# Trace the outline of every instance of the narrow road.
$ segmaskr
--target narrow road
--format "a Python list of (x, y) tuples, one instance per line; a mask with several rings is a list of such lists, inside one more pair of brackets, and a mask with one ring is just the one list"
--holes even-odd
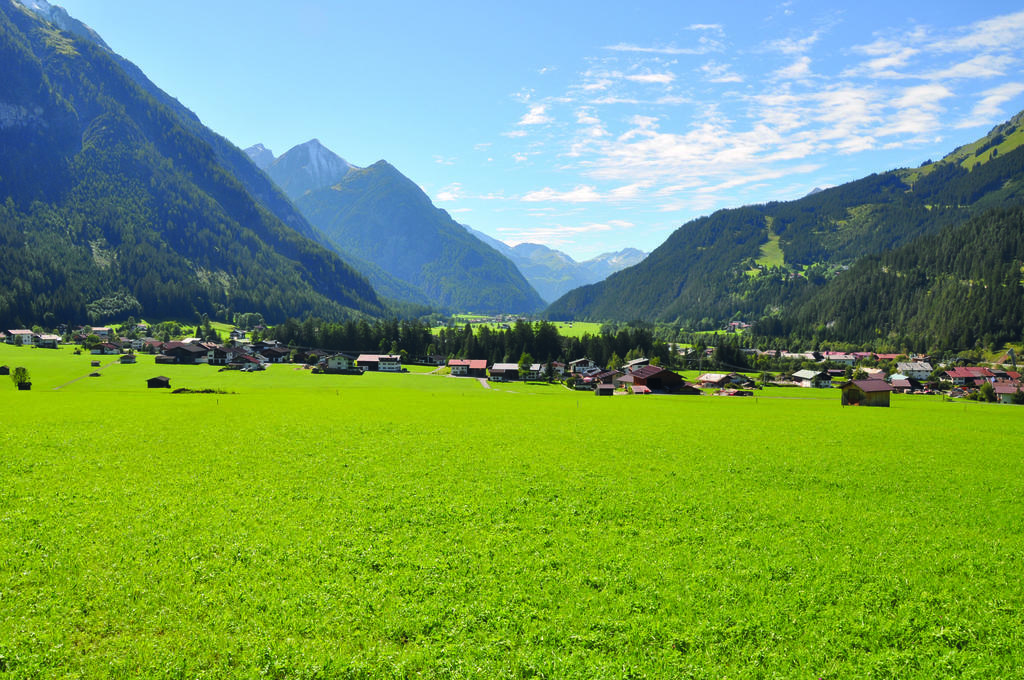
[[(56, 391), (90, 376), (87, 374), (76, 378), (75, 378), (65, 383), (51, 388)], [(113, 364), (118, 363), (121, 359), (115, 359), (99, 367), (92, 367), (92, 372), (97, 372)]]
[(479, 381), (482, 386), (486, 389), (491, 389), (491, 387), (489, 381), (485, 378), (478, 378), (477, 380)]

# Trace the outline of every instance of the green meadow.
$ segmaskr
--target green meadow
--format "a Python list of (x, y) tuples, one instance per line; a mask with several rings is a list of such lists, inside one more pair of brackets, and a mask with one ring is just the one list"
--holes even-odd
[[(327, 376), (281, 364), (256, 373), (222, 372), (211, 366), (156, 366), (144, 355), (136, 365), (105, 365), (94, 379), (88, 354), (0, 346), (0, 365), (29, 367), (34, 389), (21, 393), (3, 376), (0, 391), (0, 678), (66, 678), (863, 678), (1020, 677), (1024, 666), (1024, 467), (1024, 408), (895, 395), (892, 408), (841, 408), (837, 390), (765, 389), (757, 398), (593, 396), (543, 384), (481, 385), (479, 381), (426, 374)], [(222, 390), (210, 395), (145, 389), (145, 378), (166, 374), (174, 387)]]

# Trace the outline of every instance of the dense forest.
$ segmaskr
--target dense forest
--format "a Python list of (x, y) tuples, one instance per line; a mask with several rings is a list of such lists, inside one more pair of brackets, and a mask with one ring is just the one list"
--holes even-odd
[(538, 362), (567, 361), (587, 356), (602, 365), (620, 365), (622, 361), (643, 356), (671, 366), (675, 359), (669, 343), (662, 339), (647, 325), (608, 328), (597, 334), (586, 334), (580, 338), (561, 336), (554, 324), (544, 321), (531, 323), (521, 319), (506, 329), (493, 329), (484, 324), (475, 330), (471, 325), (443, 327), (434, 333), (424, 322), (412, 320), (351, 320), (341, 323), (333, 323), (309, 317), (303, 321), (291, 319), (268, 330), (264, 336), (299, 348), (354, 352), (404, 353), (411, 360), (424, 360), (429, 357), (486, 359), (490, 362), (517, 362), (525, 353)]
[(370, 284), (334, 253), (291, 228), (256, 200), (221, 161), (213, 147), (181, 122), (181, 117), (139, 86), (105, 47), (88, 39), (61, 32), (9, 0), (0, 0), (0, 64), (4, 73), (3, 98), (8, 115), (0, 130), (0, 269), (0, 326), (27, 326), (47, 321), (99, 323), (133, 313), (165, 318), (188, 317), (205, 311), (216, 318), (228, 318), (236, 311), (260, 312), (273, 322), (291, 315), (315, 314), (338, 319), (358, 313), (383, 314), (383, 308)]
[(977, 346), (994, 347), (1024, 337), (1024, 207), (991, 210), (961, 225), (915, 241), (883, 255), (863, 258), (788, 313), (764, 319), (754, 326), (756, 334), (785, 336), (807, 343), (830, 341), (869, 342), (877, 338), (893, 340), (897, 345), (921, 348), (965, 349)]

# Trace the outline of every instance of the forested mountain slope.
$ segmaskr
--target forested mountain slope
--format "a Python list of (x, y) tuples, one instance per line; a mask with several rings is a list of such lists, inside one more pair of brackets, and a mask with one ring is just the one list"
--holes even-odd
[(574, 290), (552, 304), (547, 311), (548, 317), (599, 320), (664, 320), (693, 326), (712, 325), (733, 318), (756, 318), (777, 313), (798, 304), (859, 258), (884, 253), (926, 235), (957, 225), (989, 208), (1014, 206), (1024, 202), (1024, 159), (1022, 115), (1018, 115), (983, 138), (935, 163), (929, 162), (916, 169), (877, 174), (792, 201), (723, 210), (683, 225), (640, 264), (613, 275), (601, 283)]
[(353, 168), (338, 182), (330, 186), (306, 192), (296, 199), (296, 205), (308, 220), (319, 229), (343, 252), (352, 254), (356, 259), (371, 263), (399, 281), (421, 291), (430, 303), (446, 310), (489, 312), (534, 312), (544, 307), (543, 301), (510, 260), (469, 233), (443, 210), (436, 208), (418, 186), (385, 161), (380, 161), (366, 168)]
[(335, 254), (287, 225), (257, 199), (221, 158), (228, 156), (257, 175), (250, 183), (260, 183), (291, 210), (283, 196), (243, 154), (206, 141), (216, 136), (195, 134), (199, 122), (184, 123), (181, 114), (150, 93), (100, 41), (62, 31), (11, 0), (0, 0), (0, 187), (0, 282), (0, 325), (25, 325), (50, 321), (100, 321), (128, 314), (188, 318), (201, 311), (222, 318), (233, 311), (259, 311), (270, 320), (311, 313), (338, 318), (355, 312), (383, 312), (372, 286)]
[(990, 210), (962, 224), (919, 239), (886, 254), (862, 258), (789, 313), (764, 319), (755, 325), (756, 334), (793, 336), (815, 341), (841, 341), (867, 343), (881, 339), (900, 347), (970, 349), (979, 343), (987, 347), (1001, 347), (1006, 341), (1024, 338), (1024, 207)]

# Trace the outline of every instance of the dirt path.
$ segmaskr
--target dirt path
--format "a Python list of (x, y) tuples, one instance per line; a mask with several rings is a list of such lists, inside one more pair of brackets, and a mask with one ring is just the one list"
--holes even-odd
[(487, 389), (491, 389), (491, 386), (489, 382), (486, 378), (477, 378), (477, 379), (483, 387), (483, 388)]
[[(65, 383), (52, 388), (53, 391), (59, 390), (83, 379), (89, 377), (89, 374), (87, 374), (73, 379)], [(99, 367), (92, 367), (92, 372), (96, 372), (101, 371), (105, 368), (120, 361), (120, 359), (115, 359)]]

